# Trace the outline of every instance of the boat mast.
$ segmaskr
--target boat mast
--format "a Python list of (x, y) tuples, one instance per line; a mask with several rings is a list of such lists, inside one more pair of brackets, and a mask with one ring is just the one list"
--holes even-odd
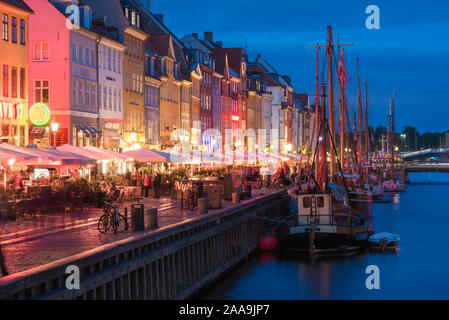
[[(332, 34), (332, 30), (331, 26), (327, 26), (328, 36), (327, 52), (328, 64), (328, 88), (329, 110), (329, 127), (332, 138), (335, 137), (335, 106), (334, 99), (333, 76), (333, 53)], [(334, 178), (335, 172), (335, 153), (333, 148), (331, 148), (330, 153), (330, 168), (329, 172), (331, 180), (335, 179)]]
[(357, 109), (358, 117), (358, 132), (357, 147), (357, 151), (360, 158), (358, 159), (361, 159), (363, 152), (363, 141), (362, 143), (363, 137), (362, 139), (363, 135), (362, 129), (363, 131), (362, 124), (362, 112), (363, 114), (362, 107), (362, 100), (360, 87), (359, 66), (359, 59), (357, 56), (357, 82), (358, 102), (358, 111)]
[[(340, 80), (339, 82), (340, 86), (339, 85), (340, 93), (340, 98), (339, 102), (340, 106), (339, 110), (340, 122), (340, 158), (343, 168), (345, 167), (344, 147), (345, 145), (345, 91), (345, 86), (344, 82), (343, 85)], [(342, 54), (340, 58), (340, 63), (344, 63), (344, 49), (342, 49)], [(340, 52), (340, 48), (339, 46), (339, 50)]]
[(368, 165), (370, 164), (369, 147), (369, 134), (368, 115), (368, 95), (367, 80), (364, 80), (365, 86), (365, 160)]
[(394, 137), (395, 133), (394, 120), (395, 122), (394, 116), (395, 92), (393, 92), (392, 102), (391, 119), (391, 135), (390, 140), (391, 140), (390, 144), (391, 146), (392, 166), (392, 173), (393, 181), (395, 181), (395, 163), (394, 154), (395, 150), (394, 145)]
[[(321, 123), (320, 118), (320, 106), (319, 108), (320, 103), (319, 82), (319, 56), (320, 46), (317, 42), (316, 50), (317, 48), (316, 65), (316, 76), (315, 107), (315, 136), (316, 134), (315, 141), (315, 153), (319, 145), (319, 127)], [(318, 170), (315, 170), (315, 178), (318, 182)]]

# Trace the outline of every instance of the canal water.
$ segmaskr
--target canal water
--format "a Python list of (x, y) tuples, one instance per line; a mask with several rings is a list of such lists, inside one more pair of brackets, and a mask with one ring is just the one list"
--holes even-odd
[[(204, 299), (267, 300), (330, 299), (449, 299), (449, 174), (423, 173), (410, 174), (410, 184), (407, 192), (395, 195), (393, 203), (375, 204), (371, 207), (374, 232), (391, 232), (400, 235), (401, 240), (397, 251), (393, 253), (375, 253), (367, 251), (353, 256), (318, 258), (311, 258), (272, 253), (259, 253), (221, 280), (198, 298)], [(368, 276), (365, 269), (372, 264), (379, 268), (380, 289), (368, 290), (365, 283)]]

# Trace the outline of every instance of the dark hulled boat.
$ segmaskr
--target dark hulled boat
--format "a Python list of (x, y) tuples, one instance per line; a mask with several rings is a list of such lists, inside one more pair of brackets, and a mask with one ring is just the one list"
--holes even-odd
[(340, 190), (329, 190), (328, 192), (320, 193), (313, 193), (301, 194), (297, 196), (298, 206), (298, 212), (296, 216), (290, 220), (283, 223), (277, 229), (277, 236), (280, 248), (284, 250), (308, 253), (310, 254), (340, 252), (356, 250), (366, 245), (368, 237), (370, 234), (367, 222), (361, 214), (355, 213), (353, 209), (347, 205), (348, 198), (341, 199)]

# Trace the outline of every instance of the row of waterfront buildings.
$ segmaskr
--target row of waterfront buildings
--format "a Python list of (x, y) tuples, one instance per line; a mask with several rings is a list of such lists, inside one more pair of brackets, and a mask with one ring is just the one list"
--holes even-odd
[[(251, 62), (245, 48), (226, 48), (222, 42), (214, 40), (213, 32), (194, 33), (178, 38), (165, 26), (162, 15), (151, 13), (149, 0), (0, 0), (1, 35), (0, 46), (0, 115), (2, 126), (1, 141), (19, 145), (36, 144), (40, 146), (70, 144), (81, 146), (93, 145), (115, 151), (126, 151), (142, 147), (164, 149), (183, 143), (193, 149), (213, 151), (226, 141), (249, 152), (262, 151), (289, 153), (310, 149), (314, 133), (314, 112), (307, 95), (296, 93), (289, 77), (281, 74), (259, 55)], [(29, 110), (37, 103), (47, 106), (49, 113), (47, 125), (39, 126), (30, 118), (45, 117), (42, 111)], [(54, 122), (59, 125), (52, 129)]]

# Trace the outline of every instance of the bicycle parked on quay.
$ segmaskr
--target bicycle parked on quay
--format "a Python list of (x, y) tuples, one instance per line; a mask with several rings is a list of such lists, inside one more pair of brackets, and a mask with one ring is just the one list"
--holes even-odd
[(123, 232), (127, 230), (129, 226), (126, 217), (120, 214), (118, 205), (113, 204), (109, 202), (105, 201), (104, 204), (105, 204), (104, 209), (104, 214), (100, 218), (98, 222), (98, 229), (100, 233), (106, 233), (111, 230), (115, 234), (118, 232)]

